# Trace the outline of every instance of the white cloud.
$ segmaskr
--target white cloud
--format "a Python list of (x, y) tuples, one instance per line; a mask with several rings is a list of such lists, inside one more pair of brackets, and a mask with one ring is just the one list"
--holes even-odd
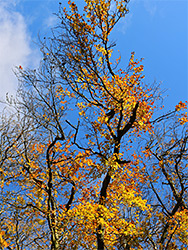
[(49, 16), (46, 20), (45, 18), (44, 25), (48, 28), (52, 28), (56, 26), (58, 22), (57, 23), (58, 19), (57, 16), (53, 15), (50, 15), (50, 18)]
[(7, 92), (11, 93), (15, 93), (17, 85), (17, 80), (13, 72), (16, 66), (22, 65), (24, 67), (30, 66), (34, 63), (31, 63), (36, 53), (32, 51), (30, 43), (31, 39), (28, 33), (26, 24), (23, 16), (12, 8), (17, 2), (13, 0), (6, 1), (0, 1), (0, 98), (4, 97)]
[(133, 17), (134, 15), (134, 8), (136, 8), (138, 4), (143, 5), (144, 8), (146, 12), (148, 12), (150, 16), (154, 16), (157, 12), (157, 4), (156, 0), (131, 0), (130, 3), (129, 5), (128, 3), (128, 9), (131, 11), (124, 17), (126, 18), (121, 19), (119, 23), (119, 32), (123, 33), (124, 34), (126, 33), (128, 28), (131, 26)]
[(128, 13), (125, 17), (120, 20), (119, 25), (119, 29), (118, 27), (119, 32), (124, 33), (122, 34), (126, 34), (128, 28), (131, 26), (132, 22), (133, 15), (132, 13)]
[(149, 12), (150, 15), (153, 16), (157, 13), (157, 6), (156, 1), (146, 0), (144, 2), (144, 6), (147, 12)]

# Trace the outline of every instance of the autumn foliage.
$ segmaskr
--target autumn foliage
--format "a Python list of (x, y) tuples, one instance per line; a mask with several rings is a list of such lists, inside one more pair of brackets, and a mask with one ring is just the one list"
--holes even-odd
[(155, 250), (172, 249), (187, 249), (188, 241), (188, 220), (187, 199), (188, 177), (187, 152), (188, 134), (186, 104), (180, 101), (173, 111), (164, 113), (160, 105), (161, 93), (157, 84), (150, 85), (145, 83), (142, 60), (135, 59), (135, 52), (131, 53), (128, 65), (122, 69), (119, 65), (121, 59), (110, 36), (120, 19), (125, 17), (128, 12), (128, 1), (94, 0), (86, 0), (83, 9), (79, 9), (75, 2), (68, 1), (69, 9), (60, 4), (58, 14), (59, 24), (53, 31), (52, 37), (41, 41), (42, 60), (39, 70), (26, 69), (19, 65), (16, 73), (20, 84), (15, 99), (7, 97), (7, 104), (11, 106), (11, 114), (4, 113), (1, 120), (0, 181), (1, 188), (0, 201), (0, 249), (49, 249), (53, 250), (84, 249), (151, 249)]

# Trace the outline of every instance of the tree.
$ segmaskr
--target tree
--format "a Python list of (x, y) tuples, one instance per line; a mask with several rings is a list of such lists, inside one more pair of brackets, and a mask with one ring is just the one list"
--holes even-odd
[[(187, 126), (186, 104), (181, 102), (176, 106), (175, 110), (157, 117), (154, 112), (159, 104), (161, 94), (157, 85), (149, 86), (144, 81), (142, 60), (136, 60), (134, 52), (132, 53), (126, 70), (119, 68), (120, 57), (116, 59), (115, 43), (111, 42), (111, 34), (116, 25), (128, 12), (127, 7), (128, 1), (85, 0), (83, 11), (79, 11), (75, 3), (69, 1), (69, 11), (60, 4), (58, 14), (59, 26), (54, 29), (52, 37), (41, 41), (41, 48), (43, 59), (38, 70), (18, 68), (17, 75), (20, 85), (15, 99), (6, 101), (13, 107), (14, 112), (10, 118), (2, 118), (1, 133), (1, 218), (0, 245), (2, 249), (49, 249), (53, 250), (68, 249), (179, 249), (186, 249), (187, 241), (187, 153)], [(168, 129), (160, 130), (164, 121)], [(165, 193), (160, 194), (160, 188), (165, 189)], [(4, 123), (10, 124), (7, 128)]]
[[(176, 116), (162, 124), (155, 126), (155, 133), (153, 133), (146, 147), (146, 155), (148, 153), (150, 169), (148, 167), (148, 180), (150, 183), (150, 188), (156, 199), (153, 200), (156, 216), (155, 221), (153, 215), (152, 222), (152, 227), (154, 221), (158, 224), (157, 228), (158, 232), (156, 234), (156, 229), (153, 231), (158, 245), (154, 244), (156, 249), (159, 244), (159, 249), (186, 249), (188, 244), (187, 237), (188, 230), (187, 225), (187, 170), (187, 145), (188, 133), (187, 126), (185, 123), (187, 115), (186, 114), (180, 114), (180, 118), (176, 113)], [(187, 106), (181, 102), (176, 107), (176, 111)]]

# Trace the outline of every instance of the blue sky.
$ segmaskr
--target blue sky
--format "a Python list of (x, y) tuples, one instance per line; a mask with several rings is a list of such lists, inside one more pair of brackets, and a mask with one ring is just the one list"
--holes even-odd
[[(132, 0), (129, 4), (129, 14), (119, 23), (113, 36), (122, 57), (121, 64), (121, 68), (126, 68), (128, 60), (132, 51), (136, 52), (136, 58), (144, 58), (143, 63), (145, 67), (146, 82), (161, 82), (161, 89), (168, 89), (164, 96), (168, 96), (165, 101), (168, 109), (172, 109), (180, 100), (184, 101), (188, 99), (188, 4), (188, 0)], [(0, 85), (1, 89), (0, 98), (7, 92), (14, 93), (17, 83), (13, 71), (14, 67), (20, 65), (24, 67), (37, 67), (40, 57), (40, 52), (36, 45), (38, 34), (42, 36), (49, 34), (50, 29), (56, 24), (56, 17), (52, 14), (58, 11), (58, 5), (59, 1), (53, 0), (0, 0)], [(67, 0), (63, 0), (61, 5), (66, 5)], [(83, 0), (74, 1), (79, 5)]]

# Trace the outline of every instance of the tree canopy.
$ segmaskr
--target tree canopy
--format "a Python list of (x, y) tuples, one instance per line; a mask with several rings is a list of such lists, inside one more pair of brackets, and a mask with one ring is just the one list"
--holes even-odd
[(162, 94), (158, 84), (147, 84), (143, 72), (144, 68), (142, 59), (135, 59), (135, 52), (131, 53), (129, 61), (125, 68), (120, 68), (120, 58), (111, 35), (118, 22), (128, 14), (128, 0), (85, 0), (85, 6), (80, 11), (75, 2), (69, 1), (67, 9), (60, 2), (57, 16), (58, 24), (54, 29), (50, 38), (41, 39), (40, 46), (43, 58), (38, 69), (25, 69), (21, 66), (17, 68), (16, 74), (20, 84), (15, 98), (7, 96), (7, 105), (11, 106), (11, 112), (2, 114), (0, 126), (0, 189), (0, 249), (49, 249), (53, 250), (84, 249), (120, 249), (150, 249), (154, 250), (187, 249), (188, 239), (188, 177), (187, 152), (188, 134), (186, 104), (180, 101), (173, 110), (165, 113), (161, 104)]

